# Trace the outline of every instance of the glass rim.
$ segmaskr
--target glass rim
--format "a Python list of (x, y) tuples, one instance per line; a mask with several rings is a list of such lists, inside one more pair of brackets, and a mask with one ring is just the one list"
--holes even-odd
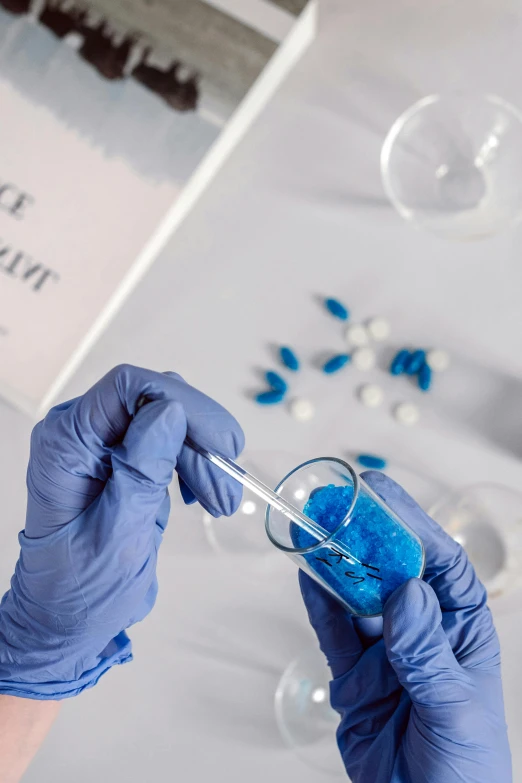
[(382, 184), (387, 197), (394, 208), (403, 219), (412, 222), (437, 236), (445, 238), (475, 239), (497, 233), (507, 227), (517, 225), (522, 219), (522, 210), (519, 209), (508, 217), (504, 218), (501, 229), (491, 230), (486, 234), (477, 234), (476, 230), (468, 237), (456, 236), (427, 223), (420, 215), (418, 209), (414, 209), (410, 204), (397, 194), (390, 171), (392, 155), (397, 141), (410, 121), (426, 108), (433, 105), (465, 100), (479, 102), (501, 110), (518, 124), (519, 132), (522, 128), (522, 110), (516, 105), (502, 96), (489, 91), (483, 92), (467, 89), (451, 89), (447, 91), (431, 93), (420, 98), (403, 110), (388, 129), (381, 147), (380, 156), (380, 170)]
[(270, 541), (275, 547), (284, 552), (298, 555), (311, 553), (330, 543), (345, 526), (351, 521), (360, 490), (360, 478), (352, 466), (344, 460), (334, 457), (316, 457), (300, 464), (294, 468), (280, 480), (274, 490), (277, 495), (287, 480), (302, 469), (319, 462), (333, 462), (342, 466), (351, 476), (353, 483), (353, 495), (351, 503), (344, 518), (334, 530), (323, 539), (314, 544), (307, 547), (290, 547), (283, 544), (276, 540), (270, 529), (270, 514), (273, 507), (268, 503), (265, 518), (265, 531)]

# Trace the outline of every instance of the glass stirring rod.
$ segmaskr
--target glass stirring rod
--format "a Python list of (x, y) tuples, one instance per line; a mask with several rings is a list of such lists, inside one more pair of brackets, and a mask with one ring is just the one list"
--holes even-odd
[[(300, 527), (319, 541), (323, 541), (331, 534), (300, 511), (294, 506), (277, 494), (266, 485), (231, 459), (211, 452), (197, 444), (186, 436), (185, 444), (213, 464), (217, 466), (268, 504), (275, 508)], [(336, 541), (335, 548), (355, 562), (360, 562), (340, 542)]]

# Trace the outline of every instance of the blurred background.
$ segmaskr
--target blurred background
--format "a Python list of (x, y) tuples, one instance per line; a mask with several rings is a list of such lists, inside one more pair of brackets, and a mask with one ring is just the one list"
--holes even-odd
[[(177, 373), (221, 402), (239, 419), (246, 433), (245, 465), (273, 486), (295, 464), (317, 455), (355, 460), (365, 452), (385, 458), (388, 471), (467, 548), (488, 588), (502, 645), (506, 703), (516, 781), (522, 776), (522, 695), (519, 573), (522, 556), (522, 331), (520, 327), (522, 162), (521, 9), (509, 0), (365, 2), (270, 0), (106, 0), (87, 5), (24, 4), (24, 0), (3, 0), (0, 9), (0, 99), (6, 121), (0, 124), (0, 487), (3, 508), (0, 547), (0, 590), (7, 589), (18, 551), (16, 534), (23, 526), (29, 437), (35, 418), (54, 401), (78, 396), (115, 364), (125, 362)], [(296, 567), (268, 544), (263, 529), (263, 509), (248, 495), (232, 520), (209, 520), (198, 507), (185, 508), (174, 486), (172, 515), (159, 563), (160, 595), (153, 615), (132, 631), (136, 662), (113, 672), (94, 689), (67, 704), (27, 776), (27, 781), (170, 780), (328, 781), (344, 775), (334, 747), (335, 719), (324, 700), (327, 680), (299, 594)], [(373, 346), (376, 365), (365, 371), (353, 366), (331, 376), (320, 371), (325, 358), (347, 351), (343, 325), (326, 311), (322, 300), (332, 295), (346, 304), (356, 325), (378, 316), (390, 323), (390, 338)], [(446, 372), (435, 373), (429, 393), (388, 372), (391, 357), (402, 347), (447, 350), (452, 362)], [(289, 375), (290, 395), (277, 406), (256, 405), (266, 369), (286, 372), (276, 357), (279, 345), (290, 345), (301, 358), (301, 372)], [(384, 401), (377, 408), (361, 404), (361, 386), (379, 386)], [(419, 421), (409, 428), (396, 419), (396, 406), (414, 404)], [(313, 416), (301, 421), (289, 403), (296, 397), (311, 402)]]

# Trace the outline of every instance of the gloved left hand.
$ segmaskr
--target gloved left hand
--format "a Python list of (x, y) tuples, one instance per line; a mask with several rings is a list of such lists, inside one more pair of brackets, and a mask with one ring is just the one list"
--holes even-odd
[(503, 704), (499, 643), (486, 601), (486, 593), (462, 547), (438, 526), (399, 486), (382, 474), (371, 471), (362, 477), (393, 511), (419, 535), (425, 545), (426, 561), (424, 580), (412, 579), (397, 589), (385, 603), (380, 636), (376, 621), (353, 618), (312, 579), (300, 571), (301, 588), (311, 621), (334, 678), (330, 686), (331, 704), (342, 715), (337, 736), (345, 767), (353, 783), (501, 783), (512, 783), (511, 760)]
[[(157, 555), (169, 514), (168, 486), (176, 469), (186, 501), (196, 498), (214, 516), (233, 514), (241, 499), (241, 485), (183, 444), (187, 435), (204, 447), (235, 459), (243, 448), (244, 438), (240, 426), (225, 409), (172, 373), (163, 374), (123, 365), (113, 370), (81, 397), (55, 407), (33, 430), (28, 475), (28, 505), (25, 531), (19, 535), (21, 553), (9, 591), (0, 603), (0, 693), (35, 699), (62, 699), (94, 685), (111, 666), (131, 660), (131, 644), (125, 630), (148, 615), (157, 595), (156, 568)], [(147, 405), (138, 406), (145, 397)]]

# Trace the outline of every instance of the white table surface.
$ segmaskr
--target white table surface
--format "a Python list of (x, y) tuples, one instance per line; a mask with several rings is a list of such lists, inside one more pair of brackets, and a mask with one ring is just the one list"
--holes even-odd
[[(516, 394), (522, 371), (521, 289), (521, 230), (478, 243), (451, 244), (416, 231), (397, 217), (383, 196), (378, 165), (381, 142), (393, 118), (424, 94), (460, 87), (494, 92), (522, 106), (521, 9), (507, 0), (364, 1), (323, 0), (319, 37), (64, 391), (64, 399), (80, 393), (114, 365), (124, 361), (161, 370), (174, 369), (229, 407), (244, 425), (249, 450), (281, 448), (303, 457), (366, 450), (393, 456), (453, 487), (489, 478), (517, 488), (522, 476), (516, 433), (522, 449), (522, 412), (513, 411), (513, 441), (496, 432), (496, 408), (488, 404), (479, 421), (463, 424), (454, 401), (459, 372), (474, 389), (482, 377), (511, 384)], [(283, 746), (273, 720), (273, 692), (281, 670), (312, 638), (299, 597), (294, 566), (285, 559), (218, 557), (210, 550), (196, 516), (175, 509), (160, 559), (160, 597), (153, 615), (133, 631), (136, 661), (109, 674), (96, 688), (67, 704), (27, 777), (27, 782), (154, 781), (325, 781), (332, 779), (306, 767)], [(354, 370), (327, 379), (312, 366), (322, 352), (342, 348), (341, 331), (318, 307), (317, 295), (334, 293), (351, 305), (355, 321), (379, 313), (391, 318), (394, 342), (445, 346), (462, 359), (422, 404), (423, 419), (415, 429), (400, 428), (388, 412), (392, 402), (421, 397), (376, 369), (369, 377), (384, 384), (388, 403), (377, 412), (362, 408), (353, 394), (363, 377)], [(0, 587), (6, 588), (17, 553), (16, 532), (24, 525), (25, 479), (31, 421), (0, 403), (0, 485), (3, 500)], [(247, 395), (258, 383), (257, 368), (273, 366), (270, 345), (283, 342), (296, 347), (307, 365), (293, 387), (318, 403), (318, 415), (307, 425), (297, 423), (283, 410), (262, 410)], [(521, 626), (518, 595), (493, 604), (503, 648), (507, 713), (513, 740), (522, 730)], [(512, 742), (517, 781), (522, 779), (522, 745)]]

